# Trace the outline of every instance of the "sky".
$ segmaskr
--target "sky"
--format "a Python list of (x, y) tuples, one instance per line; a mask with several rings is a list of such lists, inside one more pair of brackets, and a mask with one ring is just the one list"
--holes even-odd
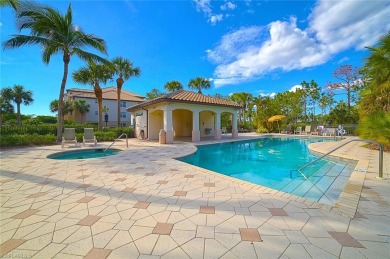
[[(382, 0), (359, 1), (355, 0), (334, 1), (330, 0), (304, 1), (293, 1), (271, 0), (266, 1), (244, 0), (237, 1), (227, 0), (215, 1), (207, 0), (145, 1), (115, 0), (79, 0), (77, 1), (38, 1), (57, 9), (64, 14), (71, 2), (73, 13), (73, 23), (85, 32), (105, 39), (108, 49), (108, 56), (102, 56), (109, 59), (120, 56), (130, 59), (136, 67), (141, 69), (141, 77), (134, 77), (124, 83), (123, 89), (143, 95), (155, 88), (164, 91), (164, 83), (174, 80), (180, 81), (186, 90), (189, 81), (198, 76), (209, 78), (212, 83), (210, 89), (202, 91), (207, 95), (221, 94), (226, 96), (232, 93), (244, 91), (257, 96), (272, 95), (294, 89), (303, 81), (315, 80), (322, 89), (329, 82), (340, 82), (332, 76), (333, 71), (342, 65), (362, 66), (369, 53), (365, 46), (375, 46), (381, 36), (390, 30), (390, 1)], [(55, 115), (49, 111), (49, 105), (52, 100), (58, 99), (63, 71), (62, 55), (54, 55), (48, 65), (43, 64), (40, 46), (26, 46), (9, 50), (1, 50), (0, 88), (21, 85), (33, 92), (33, 104), (21, 107), (22, 113), (32, 115)], [(10, 7), (0, 8), (0, 38), (2, 43), (14, 34), (29, 34), (27, 30), (17, 32), (15, 17)], [(92, 89), (91, 85), (79, 85), (72, 80), (71, 74), (86, 64), (75, 56), (71, 57), (69, 73), (66, 89), (75, 88)], [(101, 87), (116, 86), (115, 81), (111, 81)], [(344, 98), (343, 93), (339, 92), (340, 98)]]

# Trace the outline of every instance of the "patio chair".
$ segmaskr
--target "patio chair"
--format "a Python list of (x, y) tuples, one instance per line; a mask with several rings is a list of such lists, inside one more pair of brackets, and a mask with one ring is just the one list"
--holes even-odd
[(288, 125), (285, 129), (280, 132), (282, 134), (290, 134), (291, 132), (291, 125)]
[(324, 134), (326, 136), (335, 136), (336, 132), (336, 128), (327, 128)]
[(76, 148), (77, 146), (77, 139), (75, 131), (75, 128), (65, 128), (64, 131), (61, 144), (63, 149), (65, 143), (75, 143)]
[(304, 130), (303, 134), (310, 135), (311, 133), (311, 126), (310, 125), (305, 127), (305, 132)]
[(222, 135), (223, 134), (227, 134), (227, 130), (226, 127), (222, 127), (221, 130)]
[(85, 143), (88, 142), (93, 142), (96, 147), (97, 144), (97, 140), (95, 135), (94, 134), (94, 129), (92, 128), (84, 128), (83, 142), (83, 146), (85, 146)]
[(298, 127), (294, 130), (294, 134), (302, 134), (302, 127)]

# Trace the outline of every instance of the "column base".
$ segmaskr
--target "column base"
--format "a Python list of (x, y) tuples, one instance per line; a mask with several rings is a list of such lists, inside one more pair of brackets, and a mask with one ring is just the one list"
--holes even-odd
[(222, 133), (221, 129), (216, 129), (214, 133), (214, 139), (216, 140), (220, 140), (221, 138), (221, 133)]
[(173, 131), (167, 131), (166, 134), (166, 144), (172, 144), (173, 142)]
[(199, 142), (200, 140), (200, 131), (198, 130), (193, 130), (192, 133), (192, 142)]
[(238, 129), (232, 129), (232, 138), (238, 138)]

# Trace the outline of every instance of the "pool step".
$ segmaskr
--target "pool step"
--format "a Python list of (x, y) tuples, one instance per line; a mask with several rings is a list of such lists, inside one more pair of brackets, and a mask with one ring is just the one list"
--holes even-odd
[(354, 163), (345, 162), (342, 164), (336, 164), (331, 161), (324, 161), (319, 165), (308, 168), (303, 171), (308, 180), (298, 174), (296, 178), (292, 179), (285, 179), (274, 186), (279, 190), (303, 197), (326, 204), (332, 205), (336, 202), (350, 175), (354, 167)]

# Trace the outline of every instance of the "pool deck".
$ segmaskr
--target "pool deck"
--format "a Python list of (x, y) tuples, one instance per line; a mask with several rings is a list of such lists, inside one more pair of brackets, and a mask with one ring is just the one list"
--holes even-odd
[[(384, 153), (384, 179), (378, 179), (378, 152), (361, 147), (363, 143), (353, 142), (336, 151), (334, 155), (359, 161), (337, 203), (332, 207), (225, 176), (172, 159), (192, 153), (197, 149), (192, 143), (178, 142), (168, 145), (130, 138), (128, 149), (125, 141), (120, 141), (113, 147), (124, 149), (120, 154), (104, 158), (80, 160), (54, 160), (46, 158), (49, 154), (62, 151), (86, 149), (68, 144), (63, 150), (60, 145), (43, 147), (14, 149), (0, 152), (0, 226), (0, 258), (178, 258), (386, 258), (390, 258), (390, 153)], [(323, 153), (337, 146), (341, 142), (322, 142), (310, 144), (310, 150)], [(260, 137), (255, 134), (240, 134), (239, 140)], [(204, 141), (200, 144), (232, 141), (225, 136), (221, 141)], [(110, 143), (98, 143), (103, 147)]]

